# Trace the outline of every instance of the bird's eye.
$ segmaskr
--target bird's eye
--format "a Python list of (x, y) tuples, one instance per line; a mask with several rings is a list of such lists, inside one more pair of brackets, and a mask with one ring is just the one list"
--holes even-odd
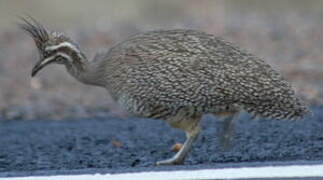
[(56, 61), (61, 62), (64, 60), (61, 56), (58, 56), (56, 59)]
[(66, 60), (65, 58), (61, 56), (57, 56), (56, 59), (56, 63), (60, 64), (64, 64)]

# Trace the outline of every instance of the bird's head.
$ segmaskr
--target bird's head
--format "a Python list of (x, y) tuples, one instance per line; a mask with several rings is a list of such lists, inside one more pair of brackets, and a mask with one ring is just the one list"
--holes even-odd
[(58, 32), (52, 32), (48, 30), (34, 19), (30, 17), (28, 21), (26, 18), (21, 18), (22, 22), (19, 24), (20, 28), (30, 34), (34, 41), (38, 49), (39, 53), (39, 60), (33, 68), (32, 70), (31, 77), (35, 76), (38, 72), (46, 66), (54, 63), (58, 64), (71, 65), (77, 61), (83, 59), (84, 55), (80, 51), (77, 45), (69, 38), (63, 34)]

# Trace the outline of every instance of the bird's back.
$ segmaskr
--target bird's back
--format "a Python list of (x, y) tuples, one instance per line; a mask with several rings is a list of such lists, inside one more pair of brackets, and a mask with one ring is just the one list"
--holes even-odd
[(136, 35), (123, 42), (118, 44), (110, 50), (101, 66), (105, 75), (108, 84), (107, 88), (121, 104), (124, 104), (129, 111), (134, 111), (138, 114), (149, 116), (152, 112), (161, 107), (176, 111), (187, 108), (195, 112), (206, 113), (223, 111), (235, 107), (240, 107), (249, 112), (263, 117), (284, 118), (301, 117), (309, 111), (296, 96), (290, 85), (274, 70), (262, 60), (230, 43), (212, 35), (192, 30), (169, 30), (167, 31), (152, 31)]

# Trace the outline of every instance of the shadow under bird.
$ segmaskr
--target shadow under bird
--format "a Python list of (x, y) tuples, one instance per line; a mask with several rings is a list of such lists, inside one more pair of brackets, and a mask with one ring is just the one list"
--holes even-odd
[(224, 118), (220, 139), (225, 145), (231, 139), (235, 121), (238, 117), (239, 112), (243, 110), (257, 117), (283, 119), (299, 119), (310, 113), (308, 107), (296, 96), (289, 83), (277, 72), (261, 59), (238, 47), (233, 44), (213, 35), (194, 30), (187, 30), (183, 29), (151, 31), (135, 35), (115, 45), (104, 54), (97, 55), (91, 62), (87, 59), (75, 42), (62, 33), (50, 31), (31, 17), (27, 19), (23, 18), (20, 27), (31, 35), (39, 51), (40, 59), (33, 69), (31, 75), (35, 76), (41, 69), (50, 64), (62, 64), (73, 77), (83, 83), (103, 87), (111, 93), (115, 101), (119, 103), (126, 111), (136, 116), (149, 118), (162, 119), (174, 127), (185, 131), (187, 137), (183, 146), (172, 158), (157, 162), (158, 165), (182, 164), (201, 130), (200, 125), (201, 117), (205, 114), (212, 114), (219, 117)]

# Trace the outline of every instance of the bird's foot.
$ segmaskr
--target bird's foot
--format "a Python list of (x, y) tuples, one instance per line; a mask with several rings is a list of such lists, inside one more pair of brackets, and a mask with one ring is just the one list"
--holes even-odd
[(183, 164), (184, 160), (185, 159), (179, 158), (174, 157), (169, 159), (159, 161), (157, 162), (156, 163), (157, 166), (166, 165), (178, 165)]
[(184, 144), (180, 149), (172, 158), (160, 161), (157, 162), (156, 165), (178, 165), (183, 164), (184, 160), (192, 146), (194, 141), (196, 140), (200, 131), (200, 126), (196, 126), (193, 128), (186, 132), (187, 138)]

